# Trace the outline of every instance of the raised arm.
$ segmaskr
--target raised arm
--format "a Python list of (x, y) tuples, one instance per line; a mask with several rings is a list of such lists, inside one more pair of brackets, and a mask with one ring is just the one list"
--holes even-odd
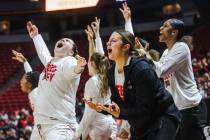
[(23, 63), (24, 67), (24, 69), (26, 73), (32, 71), (32, 69), (26, 58), (22, 55), (24, 54), (18, 52), (14, 50), (12, 50), (12, 53), (15, 55), (11, 58), (18, 61), (22, 63)]
[(102, 41), (100, 35), (99, 28), (100, 30), (100, 18), (95, 17), (95, 21), (91, 23), (91, 26), (95, 35), (95, 40), (96, 52), (100, 53), (104, 55), (105, 53), (103, 47)]
[(84, 57), (82, 57), (78, 55), (77, 56), (77, 64), (75, 68), (74, 67), (74, 72), (77, 74), (81, 74), (84, 70), (87, 63), (87, 62)]
[(38, 28), (29, 21), (27, 24), (27, 29), (30, 36), (33, 40), (37, 53), (43, 65), (45, 66), (49, 63), (52, 58), (52, 57), (42, 37), (39, 33), (38, 30)]
[(85, 30), (87, 37), (89, 45), (89, 60), (90, 58), (95, 51), (95, 46), (93, 36), (94, 38), (94, 34), (91, 27), (90, 26), (89, 24), (87, 27), (87, 29), (85, 29)]
[(125, 22), (125, 30), (130, 32), (130, 33), (134, 34), (134, 33), (131, 20), (131, 11), (126, 2), (122, 4), (122, 8), (120, 8), (118, 9), (122, 12)]

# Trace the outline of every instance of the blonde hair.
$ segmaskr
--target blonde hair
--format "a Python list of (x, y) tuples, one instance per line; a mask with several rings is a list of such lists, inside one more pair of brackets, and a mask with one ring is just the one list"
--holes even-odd
[(96, 73), (99, 75), (100, 81), (100, 93), (102, 98), (103, 96), (103, 98), (107, 96), (108, 94), (108, 88), (109, 88), (108, 84), (107, 71), (110, 66), (110, 64), (108, 58), (106, 56), (102, 55), (99, 53), (93, 53), (93, 54), (90, 59), (91, 62), (94, 62), (95, 66)]

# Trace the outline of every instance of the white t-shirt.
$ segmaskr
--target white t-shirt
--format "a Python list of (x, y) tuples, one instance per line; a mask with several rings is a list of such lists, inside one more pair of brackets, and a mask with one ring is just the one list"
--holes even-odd
[(77, 60), (73, 57), (70, 56), (62, 58), (52, 58), (41, 36), (42, 35), (38, 35), (33, 38), (34, 43), (39, 57), (45, 68), (41, 74), (40, 74), (38, 87), (37, 90), (37, 98), (35, 106), (35, 111), (34, 116), (36, 124), (47, 124), (64, 123), (68, 123), (72, 125), (72, 127), (76, 127), (77, 123), (75, 113), (76, 93), (79, 83), (80, 78), (80, 74), (77, 74), (73, 71), (77, 64)]
[(156, 71), (158, 76), (163, 78), (167, 77), (171, 74), (170, 81), (170, 86), (169, 88), (171, 92), (176, 105), (178, 108), (180, 110), (188, 108), (193, 107), (199, 104), (202, 98), (201, 94), (200, 94), (195, 81), (192, 69), (191, 56), (190, 51), (186, 43), (180, 42), (176, 42), (171, 49), (166, 49), (161, 57), (159, 62), (154, 62), (156, 66)]
[(118, 94), (122, 100), (124, 100), (124, 96), (123, 87), (125, 78), (124, 73), (118, 73), (116, 66), (115, 68), (115, 84), (117, 91)]
[[(118, 94), (123, 101), (124, 99), (123, 87), (125, 79), (124, 72), (120, 73), (118, 72), (117, 67), (116, 65), (115, 68), (115, 84)], [(126, 63), (126, 66), (129, 65), (131, 58), (132, 57), (129, 57)]]

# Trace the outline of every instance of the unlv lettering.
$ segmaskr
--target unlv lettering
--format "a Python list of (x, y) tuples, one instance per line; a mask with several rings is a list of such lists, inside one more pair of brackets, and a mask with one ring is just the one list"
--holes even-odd
[(55, 74), (56, 70), (57, 71), (56, 67), (57, 69), (57, 66), (53, 64), (50, 63), (52, 62), (48, 63), (46, 68), (44, 69), (44, 73), (43, 80), (51, 81), (53, 78)]
[(118, 94), (123, 101), (124, 99), (123, 86), (121, 85), (116, 85), (116, 87)]

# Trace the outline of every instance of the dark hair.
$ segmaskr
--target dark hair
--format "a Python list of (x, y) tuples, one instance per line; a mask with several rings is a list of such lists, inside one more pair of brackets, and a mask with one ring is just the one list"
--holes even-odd
[(73, 56), (74, 58), (77, 54), (78, 56), (78, 49), (76, 48), (78, 48), (74, 41), (73, 42), (73, 48), (72, 49), (74, 53)]
[(93, 53), (93, 54), (90, 59), (90, 61), (95, 63), (95, 66), (96, 72), (99, 76), (100, 80), (100, 93), (102, 97), (106, 97), (108, 94), (108, 87), (109, 89), (108, 83), (108, 79), (106, 73), (107, 75), (107, 71), (110, 66), (110, 65), (109, 61), (107, 57), (99, 53)]
[(120, 34), (120, 35), (122, 39), (123, 44), (129, 44), (130, 45), (129, 54), (131, 56), (139, 56), (138, 51), (136, 49), (135, 43), (135, 39), (134, 35), (129, 32), (130, 31), (120, 30), (116, 30), (118, 31), (114, 31), (119, 34)]
[(168, 20), (170, 23), (173, 29), (179, 30), (178, 31), (177, 40), (180, 40), (184, 35), (185, 27), (184, 26), (184, 22), (178, 19), (173, 18)]
[(192, 36), (185, 36), (184, 33), (185, 31), (184, 22), (178, 19), (173, 18), (168, 20), (170, 23), (173, 29), (177, 29), (178, 30), (177, 41), (184, 42), (188, 45), (189, 48), (192, 52), (193, 46), (193, 40)]
[(38, 87), (39, 77), (40, 73), (36, 71), (33, 71), (25, 73), (25, 75), (24, 75), (26, 80), (32, 85), (32, 90), (37, 87)]
[(78, 54), (78, 49), (76, 48), (78, 48), (74, 41), (68, 37), (64, 37), (64, 38), (59, 39), (62, 40), (64, 39), (70, 43), (73, 47), (72, 46), (73, 55), (71, 56), (76, 57)]

